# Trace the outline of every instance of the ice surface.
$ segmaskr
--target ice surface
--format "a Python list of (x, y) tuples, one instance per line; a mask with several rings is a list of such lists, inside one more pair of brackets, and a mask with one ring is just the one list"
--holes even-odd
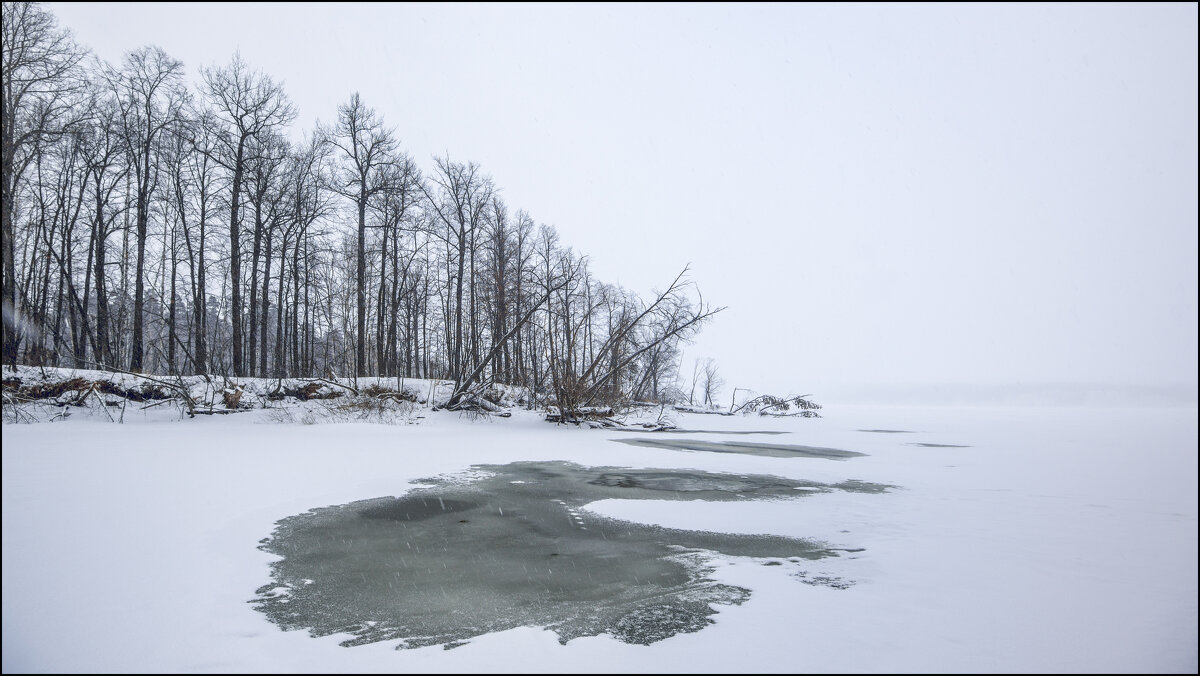
[[(360, 424), (259, 424), (255, 414), (188, 420), (111, 423), (79, 420), (3, 427), (3, 671), (521, 672), (668, 671), (1106, 671), (1195, 672), (1197, 667), (1197, 427), (1196, 408), (825, 408), (825, 418), (772, 420), (680, 415), (681, 428), (787, 431), (772, 442), (866, 453), (843, 461), (674, 450), (611, 443), (620, 433), (550, 426), (529, 415), (489, 423), (438, 412), (411, 426)], [(576, 509), (581, 520), (602, 516), (676, 529), (815, 539), (839, 550), (840, 556), (767, 567), (758, 559), (712, 555), (713, 582), (751, 591), (742, 605), (722, 606), (715, 624), (642, 647), (599, 634), (560, 645), (553, 631), (528, 626), (485, 634), (454, 650), (431, 647), (395, 652), (387, 641), (343, 649), (348, 633), (313, 639), (304, 631), (281, 631), (246, 600), (272, 580), (270, 564), (280, 557), (256, 548), (280, 519), (312, 509), (402, 493), (410, 482), (518, 461), (564, 461), (584, 465), (776, 476), (790, 481), (829, 485), (854, 481), (902, 486), (886, 493), (839, 491), (775, 501), (599, 500)], [(921, 440), (968, 444), (970, 449), (909, 446), (912, 435), (862, 434), (859, 429), (920, 430)], [(687, 435), (718, 442), (721, 435)]]

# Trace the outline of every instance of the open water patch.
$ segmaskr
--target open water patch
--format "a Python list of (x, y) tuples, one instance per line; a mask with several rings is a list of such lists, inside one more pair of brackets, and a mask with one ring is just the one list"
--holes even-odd
[(384, 497), (319, 508), (281, 520), (259, 548), (282, 557), (271, 565), (271, 582), (259, 588), (251, 603), (284, 630), (305, 629), (314, 637), (345, 633), (344, 646), (399, 639), (397, 649), (436, 645), (453, 648), (476, 636), (526, 625), (552, 629), (562, 641), (607, 633), (628, 643), (649, 644), (683, 632), (697, 632), (713, 622), (714, 606), (741, 604), (750, 597), (750, 590), (713, 581), (710, 553), (814, 561), (844, 552), (817, 540), (672, 529), (605, 518), (580, 508), (600, 499), (706, 500), (805, 499), (809, 495), (839, 491), (880, 492), (891, 487), (854, 481), (835, 485), (760, 475), (739, 475), (680, 470), (587, 467), (565, 462), (523, 462), (497, 466), (475, 466), (469, 479), (447, 477), (418, 480), (424, 486), (400, 497)]
[(738, 453), (781, 458), (805, 457), (843, 460), (853, 457), (866, 456), (863, 453), (838, 449), (799, 445), (762, 443), (735, 441), (722, 441), (718, 442), (689, 439), (622, 438), (611, 440), (626, 444), (676, 450), (728, 453)]

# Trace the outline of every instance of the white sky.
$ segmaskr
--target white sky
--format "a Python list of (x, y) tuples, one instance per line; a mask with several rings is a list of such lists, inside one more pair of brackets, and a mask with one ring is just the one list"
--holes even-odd
[(590, 256), (597, 275), (647, 294), (689, 262), (707, 301), (729, 306), (688, 353), (716, 357), (729, 384), (774, 393), (836, 393), (877, 386), (995, 383), (1010, 386), (1054, 382), (1197, 386), (1197, 5), (1166, 5), (387, 5), (47, 4), (99, 56), (112, 61), (140, 44), (156, 43), (188, 66), (228, 63), (234, 51), (284, 84), (300, 111), (297, 131), (325, 119), (356, 90), (398, 130), (404, 148), (427, 170), (435, 153), (477, 162), (495, 178), (510, 206), (558, 227), (565, 242)]

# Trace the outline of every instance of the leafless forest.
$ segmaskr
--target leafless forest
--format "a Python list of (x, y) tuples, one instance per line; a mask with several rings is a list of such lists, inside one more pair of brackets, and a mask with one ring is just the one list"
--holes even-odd
[(687, 398), (677, 386), (680, 346), (714, 315), (684, 271), (663, 270), (663, 289), (647, 299), (591, 276), (586, 257), (561, 241), (557, 231), (504, 201), (493, 179), (477, 164), (441, 156), (423, 164), (405, 153), (397, 130), (355, 92), (330, 106), (332, 122), (302, 132), (291, 127), (297, 112), (280, 83), (234, 55), (225, 65), (199, 66), (192, 84), (183, 64), (155, 46), (137, 47), (116, 64), (97, 59), (37, 3), (3, 3), (3, 277), (4, 363), (240, 377), (408, 376), (454, 380), (456, 400), (492, 381), (524, 386), (567, 410), (622, 401)]

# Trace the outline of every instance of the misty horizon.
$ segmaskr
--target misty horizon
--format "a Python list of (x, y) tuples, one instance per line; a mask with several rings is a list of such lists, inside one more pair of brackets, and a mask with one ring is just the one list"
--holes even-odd
[[(423, 167), (434, 154), (479, 161), (513, 205), (558, 228), (600, 276), (646, 295), (687, 262), (706, 298), (729, 307), (684, 352), (680, 372), (689, 372), (692, 359), (714, 357), (729, 381), (767, 391), (830, 391), (867, 382), (1014, 381), (1196, 384), (1196, 17), (1194, 5), (1012, 6), (478, 6), (304, 5), (281, 15), (266, 5), (239, 6), (239, 22), (224, 23), (220, 5), (131, 6), (52, 3), (47, 6), (101, 57), (114, 61), (140, 44), (155, 43), (183, 62), (191, 80), (200, 66), (225, 63), (234, 52), (282, 82), (300, 110), (295, 130), (334, 118), (334, 105), (356, 90), (398, 130), (401, 143)], [(387, 68), (427, 53), (440, 54), (430, 67)], [(309, 50), (309, 25), (336, 50)], [(448, 53), (433, 46), (452, 35), (471, 36)], [(785, 363), (759, 363), (768, 351)]]

